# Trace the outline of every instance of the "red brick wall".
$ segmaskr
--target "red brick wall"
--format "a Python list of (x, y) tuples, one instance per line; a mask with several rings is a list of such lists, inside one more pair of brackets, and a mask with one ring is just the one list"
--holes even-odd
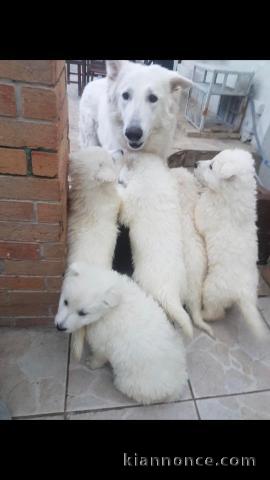
[(66, 245), (67, 198), (67, 168), (69, 147), (68, 134), (68, 119), (65, 64), (63, 60), (31, 60), (15, 61), (0, 61), (0, 325), (17, 326), (44, 325), (53, 325), (53, 317), (56, 310), (65, 265)]

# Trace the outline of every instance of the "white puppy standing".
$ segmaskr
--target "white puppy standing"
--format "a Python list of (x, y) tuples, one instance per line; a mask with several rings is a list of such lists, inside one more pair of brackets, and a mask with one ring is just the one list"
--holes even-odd
[[(111, 268), (118, 231), (117, 220), (120, 204), (120, 200), (116, 186), (116, 182), (119, 171), (119, 154), (112, 155), (100, 147), (90, 147), (90, 148), (70, 154), (70, 174), (71, 178), (70, 209), (68, 221), (68, 256), (67, 261), (68, 265), (76, 261), (81, 261), (100, 266)], [(81, 358), (85, 333), (83, 328), (73, 335), (73, 349), (77, 359)]]
[(256, 226), (256, 184), (254, 176), (255, 171), (253, 158), (248, 152), (236, 149), (223, 151), (210, 161), (201, 161), (196, 164), (195, 175), (204, 188), (196, 208), (195, 217), (197, 228), (205, 239), (208, 259), (208, 270), (203, 289), (203, 316), (205, 320), (211, 321), (223, 317), (226, 309), (236, 303), (247, 322), (256, 334), (264, 334), (264, 325), (257, 308), (257, 291), (258, 281), (257, 260), (258, 252)]
[(120, 180), (119, 192), (122, 198), (120, 213), (120, 222), (129, 228), (130, 239), (134, 266), (134, 272), (133, 277), (146, 292), (152, 295), (154, 299), (158, 301), (172, 319), (180, 325), (188, 336), (192, 336), (193, 331), (191, 321), (183, 306), (187, 297), (187, 284), (186, 271), (183, 256), (182, 231), (181, 218), (179, 214), (178, 186), (176, 180), (171, 174), (169, 169), (161, 158), (153, 154), (138, 152), (125, 155), (126, 165), (120, 175)]
[(175, 330), (166, 317), (165, 313), (153, 299), (140, 289), (138, 285), (129, 278), (114, 271), (92, 266), (85, 264), (73, 264), (67, 272), (63, 283), (58, 312), (55, 319), (55, 323), (58, 329), (69, 333), (85, 327), (87, 331), (87, 338), (93, 353), (90, 363), (91, 368), (99, 368), (109, 361), (113, 369), (115, 386), (123, 393), (139, 402), (146, 404), (157, 402), (178, 400), (187, 381), (186, 364), (184, 348), (180, 334)]
[(207, 271), (207, 259), (204, 241), (202, 237), (197, 230), (195, 224), (195, 209), (199, 199), (199, 184), (193, 174), (189, 172), (186, 168), (181, 167), (171, 169), (171, 174), (177, 179), (178, 185), (179, 202), (180, 204), (179, 213), (182, 223), (183, 249), (183, 254), (186, 268), (187, 280), (187, 288), (186, 305), (196, 326), (204, 330), (213, 337), (212, 328), (202, 319), (202, 296), (203, 284)]

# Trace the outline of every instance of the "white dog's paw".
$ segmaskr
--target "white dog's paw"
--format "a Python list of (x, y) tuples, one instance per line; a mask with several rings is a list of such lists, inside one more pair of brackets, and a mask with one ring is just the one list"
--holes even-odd
[(89, 369), (94, 370), (100, 368), (104, 366), (106, 362), (106, 359), (97, 356), (91, 355), (86, 359), (85, 364)]

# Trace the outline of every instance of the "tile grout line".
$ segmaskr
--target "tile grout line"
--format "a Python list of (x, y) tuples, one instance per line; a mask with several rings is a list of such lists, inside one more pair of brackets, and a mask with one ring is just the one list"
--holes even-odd
[(199, 411), (194, 393), (192, 387), (190, 379), (188, 379), (188, 383), (191, 393), (192, 397), (195, 407), (196, 412), (199, 420), (201, 420), (200, 414)]
[(66, 412), (67, 405), (67, 401), (69, 382), (69, 369), (70, 365), (71, 347), (71, 334), (69, 335), (68, 348), (67, 366), (66, 375), (66, 381), (65, 390), (64, 409), (64, 420), (68, 419), (67, 418), (67, 410)]

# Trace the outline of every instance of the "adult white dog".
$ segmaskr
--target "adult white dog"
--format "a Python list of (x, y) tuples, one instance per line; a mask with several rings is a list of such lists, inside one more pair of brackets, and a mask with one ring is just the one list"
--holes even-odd
[(195, 215), (196, 224), (206, 243), (208, 262), (208, 270), (203, 289), (203, 316), (205, 320), (211, 321), (223, 317), (226, 309), (236, 303), (250, 327), (259, 335), (264, 333), (264, 324), (256, 306), (257, 298), (258, 273), (256, 264), (258, 252), (256, 228), (256, 184), (254, 176), (254, 161), (250, 153), (237, 149), (222, 151), (213, 160), (198, 162), (195, 169), (195, 175), (204, 188), (196, 208)]
[(165, 159), (170, 149), (177, 123), (177, 113), (179, 109), (179, 89), (191, 86), (192, 81), (158, 65), (147, 66), (123, 60), (110, 60), (106, 62), (107, 74), (106, 78), (89, 83), (85, 88), (80, 103), (80, 119), (79, 123), (80, 137), (80, 142), (82, 149), (91, 145), (101, 145), (109, 150), (125, 149), (132, 150), (142, 150), (155, 153)]
[(58, 312), (55, 319), (57, 329), (72, 332), (83, 327), (87, 327), (87, 336), (93, 355), (88, 365), (92, 368), (99, 368), (109, 361), (113, 369), (115, 385), (121, 392), (137, 401), (146, 404), (154, 402), (171, 401), (179, 399), (187, 379), (185, 355), (183, 344), (180, 336), (167, 319), (165, 314), (155, 301), (141, 290), (138, 285), (129, 278), (114, 271), (82, 264), (75, 264), (70, 267), (63, 284)]
[[(71, 179), (70, 208), (68, 222), (68, 256), (67, 261), (68, 265), (76, 261), (80, 261), (111, 268), (118, 233), (117, 220), (120, 203), (120, 198), (117, 191), (116, 183), (121, 163), (121, 158), (116, 151), (115, 156), (100, 147), (90, 147), (70, 154), (70, 173)], [(74, 353), (77, 359), (81, 358), (85, 333), (83, 328), (75, 333), (72, 340)]]
[(187, 297), (187, 281), (183, 253), (181, 215), (179, 202), (177, 181), (159, 156), (148, 153), (140, 152), (136, 153), (128, 153), (125, 158), (126, 166), (121, 172), (119, 190), (122, 200), (119, 218), (122, 224), (129, 227), (130, 238), (134, 267), (133, 277), (147, 293), (151, 294), (162, 306), (171, 318), (179, 324), (188, 336), (192, 336), (192, 323), (183, 306)]
[(178, 189), (180, 206), (179, 213), (182, 223), (183, 249), (183, 254), (186, 268), (187, 280), (187, 288), (186, 305), (196, 326), (204, 330), (213, 337), (212, 328), (202, 319), (202, 296), (203, 284), (207, 271), (207, 258), (205, 245), (202, 237), (196, 228), (195, 223), (195, 209), (199, 199), (200, 186), (194, 175), (185, 168), (181, 167), (171, 169), (171, 172), (177, 180), (179, 188)]

